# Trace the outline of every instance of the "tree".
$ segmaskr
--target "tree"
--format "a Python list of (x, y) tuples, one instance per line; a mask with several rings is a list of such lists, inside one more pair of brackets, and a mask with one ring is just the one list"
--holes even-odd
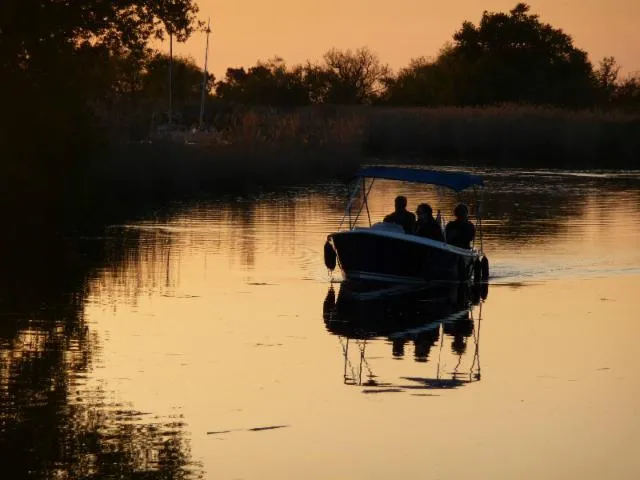
[(306, 68), (310, 88), (315, 94), (317, 102), (327, 103), (358, 104), (371, 102), (374, 98), (382, 92), (385, 78), (389, 77), (390, 71), (388, 65), (382, 63), (377, 55), (365, 46), (354, 51), (333, 49), (326, 52), (323, 58), (324, 63), (320, 65), (314, 65), (308, 64)]
[[(173, 98), (177, 105), (191, 102), (200, 103), (204, 73), (202, 69), (196, 65), (192, 58), (180, 57), (173, 57)], [(140, 92), (144, 98), (154, 100), (167, 98), (169, 86), (167, 80), (169, 68), (169, 57), (164, 54), (155, 52), (144, 64), (140, 77)], [(205, 87), (206, 94), (211, 92), (215, 83), (215, 77), (208, 72)]]
[(3, 0), (0, 12), (0, 30), (2, 34), (0, 45), (0, 60), (4, 69), (23, 70), (36, 65), (42, 54), (74, 48), (80, 43), (89, 41), (94, 45), (107, 45), (112, 51), (123, 47), (130, 50), (143, 48), (150, 38), (163, 38), (164, 32), (170, 29), (180, 42), (188, 37), (196, 26), (195, 16), (198, 10), (195, 0), (120, 0), (116, 2), (97, 0), (88, 0), (80, 2), (62, 2), (58, 0), (25, 1), (21, 0)]
[(480, 103), (505, 102), (522, 102), (576, 105), (587, 103), (592, 93), (592, 67), (585, 52), (574, 47), (571, 37), (562, 31), (540, 21), (538, 15), (530, 14), (530, 6), (520, 3), (507, 14), (484, 12), (478, 28), (468, 22), (454, 35), (455, 44), (451, 54), (470, 65), (474, 74), (479, 80), (474, 96)]
[[(453, 36), (454, 43), (443, 50), (433, 63), (412, 65), (401, 72), (394, 82), (391, 97), (416, 104), (441, 104), (478, 105), (511, 102), (578, 106), (588, 104), (593, 98), (595, 85), (593, 69), (585, 52), (574, 47), (571, 37), (562, 31), (540, 21), (538, 16), (530, 13), (530, 6), (520, 2), (509, 13), (494, 13), (484, 12), (478, 26), (466, 21)], [(404, 86), (410, 89), (411, 93), (403, 91)]]
[(452, 45), (445, 45), (436, 60), (428, 59), (423, 57), (412, 60), (409, 66), (401, 69), (396, 77), (390, 77), (385, 81), (386, 91), (383, 100), (387, 103), (401, 105), (410, 105), (431, 106), (461, 104), (465, 103), (463, 96), (468, 89), (466, 80), (469, 76), (463, 63), (452, 60), (450, 53)]
[(370, 103), (382, 93), (385, 79), (390, 71), (387, 65), (381, 63), (377, 55), (365, 47), (354, 52), (350, 50), (342, 51), (334, 49), (327, 52), (322, 63), (301, 65), (288, 68), (283, 60), (277, 57), (266, 62), (260, 62), (247, 70), (241, 68), (228, 68), (224, 79), (216, 85), (216, 94), (220, 99), (231, 102), (250, 104), (284, 106), (306, 105), (310, 103), (328, 103), (355, 104)]
[(617, 82), (612, 95), (612, 103), (617, 107), (623, 110), (636, 112), (640, 112), (640, 73), (636, 73), (628, 76), (622, 80)]
[(46, 151), (48, 160), (54, 153), (66, 160), (81, 156), (77, 150), (92, 145), (92, 140), (99, 132), (94, 124), (90, 105), (135, 84), (136, 64), (129, 64), (130, 76), (123, 83), (117, 75), (122, 71), (121, 58), (142, 58), (147, 44), (153, 38), (161, 38), (168, 28), (180, 41), (186, 39), (198, 25), (195, 16), (198, 10), (194, 0), (124, 0), (114, 1), (92, 0), (76, 1), (42, 0), (37, 1), (3, 0), (0, 4), (0, 68), (2, 72), (2, 85), (0, 103), (5, 109), (3, 119), (8, 123), (0, 128), (0, 148), (11, 156), (36, 159), (48, 168), (52, 162), (41, 158)]
[(605, 57), (599, 62), (599, 66), (594, 72), (596, 84), (600, 94), (601, 101), (606, 102), (610, 102), (616, 90), (617, 82), (620, 69), (614, 57)]
[(310, 101), (308, 89), (304, 79), (305, 73), (302, 67), (297, 66), (289, 70), (282, 58), (276, 57), (266, 62), (260, 62), (246, 70), (242, 68), (228, 68), (223, 81), (216, 83), (216, 95), (222, 100), (231, 102), (258, 105), (287, 106), (307, 105)]
[(433, 74), (436, 67), (433, 62), (421, 57), (422, 58), (412, 59), (409, 66), (401, 69), (395, 77), (388, 77), (383, 80), (385, 87), (384, 101), (399, 105), (414, 105), (429, 106), (435, 103), (432, 92), (432, 89), (434, 85)]

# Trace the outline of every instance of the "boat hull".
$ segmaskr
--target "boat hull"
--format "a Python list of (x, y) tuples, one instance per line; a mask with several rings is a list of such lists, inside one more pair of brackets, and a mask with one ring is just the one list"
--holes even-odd
[(469, 279), (474, 261), (479, 258), (479, 253), (472, 250), (466, 250), (451, 246), (444, 243), (404, 233), (378, 231), (372, 228), (362, 228), (332, 234), (330, 238), (337, 255), (339, 265), (345, 278), (349, 280), (364, 280), (394, 283), (421, 283), (433, 281), (465, 281)]

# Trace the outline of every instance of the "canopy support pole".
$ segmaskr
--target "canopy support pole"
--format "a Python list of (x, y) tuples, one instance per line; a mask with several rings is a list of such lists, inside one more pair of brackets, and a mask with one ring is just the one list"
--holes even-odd
[[(362, 211), (364, 206), (368, 207), (367, 208), (367, 213), (369, 214), (368, 206), (367, 201), (368, 196), (375, 181), (375, 178), (372, 178), (371, 184), (370, 184), (368, 189), (365, 192), (364, 176), (363, 179), (363, 191), (364, 197), (363, 206), (361, 206), (357, 214), (353, 223), (354, 228), (356, 224)], [(369, 221), (371, 227), (371, 225), (370, 216)]]
[[(368, 196), (368, 191), (364, 198), (364, 203), (367, 213), (367, 215), (369, 223), (369, 227), (371, 227), (371, 220), (370, 211), (369, 211), (367, 198)], [(365, 191), (366, 185), (366, 181), (365, 177), (362, 177), (363, 185), (363, 191)], [(372, 185), (374, 181), (374, 179), (373, 178), (372, 181)]]
[(349, 196), (343, 217), (337, 229), (340, 230), (346, 218), (348, 217), (349, 228), (351, 228), (351, 207), (354, 200), (358, 192), (359, 188), (359, 184), (360, 183), (356, 182), (353, 188), (349, 192)]

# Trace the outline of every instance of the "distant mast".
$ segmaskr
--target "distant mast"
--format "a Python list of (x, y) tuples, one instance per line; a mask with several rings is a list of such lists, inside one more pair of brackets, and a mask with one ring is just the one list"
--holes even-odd
[(168, 122), (171, 126), (173, 117), (172, 110), (173, 110), (172, 106), (173, 76), (173, 39), (172, 30), (173, 29), (169, 28), (169, 115)]
[(173, 26), (171, 23), (172, 17), (171, 19), (172, 6), (173, 0), (162, 0), (161, 9), (163, 21), (167, 32), (169, 36), (169, 70), (168, 75), (169, 89), (168, 96), (169, 94), (168, 103), (168, 124), (171, 125), (173, 118), (173, 101), (172, 97), (173, 89)]
[(203, 129), (204, 121), (204, 110), (206, 94), (206, 86), (208, 77), (207, 64), (208, 60), (209, 38), (211, 32), (210, 25), (210, 19), (209, 17), (206, 32), (206, 43), (204, 63), (203, 76), (202, 88), (201, 95), (201, 101), (199, 123), (199, 127), (201, 131)]

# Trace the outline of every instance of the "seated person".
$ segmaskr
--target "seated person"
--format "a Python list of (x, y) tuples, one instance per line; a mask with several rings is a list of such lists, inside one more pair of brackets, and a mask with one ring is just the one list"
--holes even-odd
[(447, 243), (461, 248), (470, 249), (471, 247), (471, 243), (475, 237), (475, 227), (468, 219), (468, 208), (465, 204), (461, 203), (454, 210), (455, 219), (447, 224), (445, 229), (446, 239)]
[(384, 217), (384, 222), (399, 224), (403, 227), (405, 233), (414, 233), (416, 220), (415, 215), (406, 209), (407, 201), (406, 197), (402, 196), (397, 196), (395, 200), (395, 211), (392, 213)]
[(443, 242), (445, 240), (440, 226), (433, 216), (433, 211), (430, 205), (426, 203), (418, 205), (416, 212), (417, 218), (415, 234), (419, 236)]

